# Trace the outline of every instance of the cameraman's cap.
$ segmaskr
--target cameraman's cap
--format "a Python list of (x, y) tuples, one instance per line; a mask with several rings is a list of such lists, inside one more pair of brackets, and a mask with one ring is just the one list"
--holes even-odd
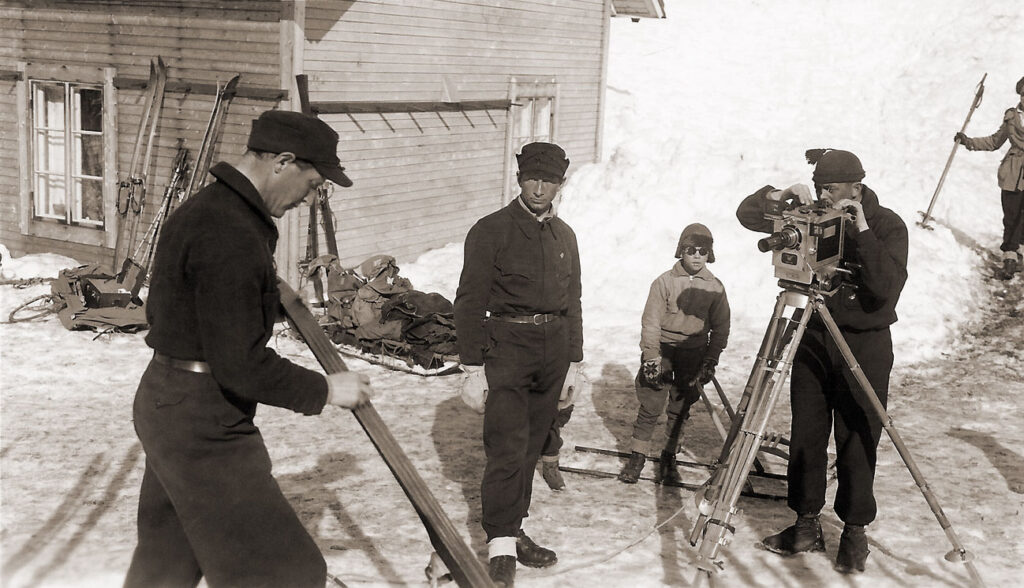
[(860, 182), (865, 176), (865, 172), (859, 159), (851, 152), (842, 150), (830, 149), (819, 154), (820, 150), (808, 150), (806, 154), (809, 163), (816, 164), (811, 180), (817, 185), (821, 185), (833, 183), (851, 183)]
[(679, 239), (675, 256), (677, 259), (682, 257), (686, 246), (706, 247), (709, 250), (707, 262), (712, 264), (715, 260), (713, 249), (713, 238), (711, 232), (705, 225), (698, 223), (693, 223), (684, 228)]
[(253, 123), (247, 145), (248, 149), (273, 153), (292, 152), (297, 159), (307, 161), (324, 177), (341, 186), (348, 187), (352, 186), (352, 182), (344, 172), (337, 154), (338, 134), (326, 123), (315, 116), (296, 112), (277, 110), (264, 111)]
[(521, 153), (516, 156), (520, 175), (523, 178), (534, 176), (546, 181), (550, 181), (554, 183), (561, 183), (564, 178), (565, 173), (570, 163), (563, 149), (555, 144), (543, 142), (534, 142), (523, 146)]

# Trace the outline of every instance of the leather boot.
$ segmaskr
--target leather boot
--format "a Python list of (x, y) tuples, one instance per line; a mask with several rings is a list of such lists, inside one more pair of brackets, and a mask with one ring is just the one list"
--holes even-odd
[(677, 468), (677, 462), (675, 453), (663, 449), (660, 455), (658, 477), (658, 481), (662, 483), (679, 484), (682, 480)]
[(549, 567), (557, 562), (557, 557), (554, 551), (539, 546), (524, 532), (521, 529), (517, 535), (516, 546), (517, 557), (519, 562), (528, 567), (541, 568)]
[(510, 555), (501, 555), (489, 559), (489, 576), (496, 586), (508, 588), (514, 586), (514, 581), (516, 569), (516, 558)]
[(818, 513), (812, 514), (799, 514), (796, 523), (777, 534), (766, 537), (762, 540), (762, 545), (768, 550), (783, 555), (791, 555), (803, 552), (819, 552), (825, 550), (822, 531)]
[(559, 455), (552, 456), (542, 456), (541, 460), (542, 466), (542, 476), (550, 489), (556, 491), (560, 491), (565, 489), (565, 483), (563, 478), (559, 469)]
[(866, 559), (869, 553), (868, 544), (864, 526), (846, 524), (844, 528), (840, 540), (836, 561), (836, 571), (847, 574), (864, 572)]
[(631, 453), (629, 460), (617, 478), (622, 482), (630, 484), (634, 484), (638, 481), (645, 463), (646, 458), (644, 454), (636, 451)]

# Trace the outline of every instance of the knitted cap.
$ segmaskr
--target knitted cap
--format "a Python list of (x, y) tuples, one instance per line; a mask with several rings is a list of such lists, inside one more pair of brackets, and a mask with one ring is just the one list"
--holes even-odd
[(812, 149), (805, 152), (808, 163), (816, 165), (811, 179), (817, 186), (832, 183), (847, 183), (860, 182), (865, 176), (865, 172), (859, 159), (852, 153), (848, 151), (832, 149)]
[(713, 238), (711, 232), (705, 225), (698, 223), (693, 223), (684, 228), (679, 239), (675, 256), (677, 258), (682, 258), (685, 246), (694, 246), (707, 248), (709, 252), (707, 262), (712, 264), (715, 260), (713, 249)]

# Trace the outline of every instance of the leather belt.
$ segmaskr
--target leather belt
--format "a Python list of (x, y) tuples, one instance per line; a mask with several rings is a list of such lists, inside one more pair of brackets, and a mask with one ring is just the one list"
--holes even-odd
[(528, 324), (541, 325), (562, 317), (558, 314), (540, 314), (525, 314), (521, 315), (515, 314), (490, 314), (488, 318), (491, 320), (496, 320), (502, 322), (506, 322), (522, 324)]
[(202, 361), (190, 360), (184, 360), (173, 358), (159, 352), (154, 352), (153, 360), (173, 368), (196, 373), (211, 373), (211, 369), (208, 363)]

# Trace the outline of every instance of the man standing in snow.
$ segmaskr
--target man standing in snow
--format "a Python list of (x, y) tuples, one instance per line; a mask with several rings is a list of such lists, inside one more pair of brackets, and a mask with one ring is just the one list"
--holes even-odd
[[(883, 426), (817, 312), (808, 324), (794, 359), (790, 384), (792, 419), (788, 473), (788, 506), (797, 513), (796, 523), (779, 533), (762, 539), (764, 548), (784, 555), (825, 550), (819, 516), (825, 501), (829, 436), (834, 426), (838, 487), (834, 504), (835, 513), (844, 523), (835, 566), (842, 573), (863, 571), (868, 551), (865, 527), (875, 519), (877, 506), (872, 492), (877, 448)], [(859, 267), (852, 278), (844, 281), (838, 292), (827, 298), (826, 305), (883, 407), (886, 403), (893, 354), (890, 327), (897, 319), (895, 307), (907, 278), (908, 236), (905, 224), (895, 212), (881, 206), (875, 193), (861, 181), (866, 176), (860, 161), (852, 152), (839, 150), (809, 150), (808, 161), (816, 164), (812, 178), (821, 200), (836, 208), (853, 212), (845, 232), (844, 261)], [(794, 200), (806, 205), (812, 202), (811, 192), (806, 185), (796, 184), (781, 191), (767, 185), (742, 201), (736, 215), (743, 226), (754, 231), (772, 232), (772, 222), (764, 217), (768, 200)]]
[(193, 586), (204, 576), (209, 586), (285, 586), (322, 588), (326, 581), (326, 566), (321, 552), (278, 487), (261, 433), (253, 421), (259, 402), (310, 415), (319, 414), (327, 403), (351, 409), (367, 401), (372, 390), (366, 377), (349, 371), (325, 376), (292, 363), (267, 347), (280, 303), (273, 254), (279, 234), (273, 221), (314, 194), (325, 178), (346, 187), (351, 185), (337, 158), (338, 135), (320, 119), (295, 112), (267, 111), (253, 122), (247, 150), (236, 166), (220, 163), (210, 170), (216, 181), (199, 191), (168, 218), (157, 247), (147, 308), (150, 331), (145, 340), (155, 353), (140, 382), (134, 404), (134, 424), (147, 457), (138, 507), (138, 542), (125, 582), (126, 587)]
[(583, 359), (580, 266), (575, 233), (556, 214), (553, 201), (561, 189), (569, 162), (559, 145), (537, 142), (525, 145), (517, 156), (521, 194), (508, 206), (479, 220), (470, 230), (465, 241), (465, 260), (453, 308), (461, 363), (466, 375), (461, 392), (466, 403), (484, 413), (483, 440), (487, 459), (481, 488), (482, 522), (488, 541), (490, 577), (497, 583), (510, 586), (514, 581), (517, 560), (527, 567), (548, 567), (557, 561), (555, 552), (536, 545), (521, 527), (529, 511), (534, 470), (559, 408), (572, 404)]
[(712, 379), (721, 354), (727, 344), (730, 330), (730, 310), (724, 286), (705, 265), (715, 261), (712, 233), (704, 224), (694, 223), (684, 227), (674, 256), (680, 261), (652, 282), (641, 320), (641, 367), (635, 379), (635, 388), (640, 407), (633, 428), (631, 457), (617, 478), (622, 482), (632, 484), (638, 481), (648, 455), (655, 426), (662, 413), (667, 413), (666, 442), (655, 445), (661, 447), (658, 481), (680, 482), (677, 466), (677, 454), (691, 406), (700, 398), (701, 387)]
[(1008, 279), (1012, 278), (1013, 273), (1021, 270), (1021, 265), (1024, 261), (1024, 182), (1024, 76), (1017, 83), (1015, 89), (1020, 98), (1017, 105), (1006, 110), (1000, 126), (996, 132), (990, 136), (975, 138), (968, 137), (962, 132), (955, 133), (955, 141), (963, 145), (969, 150), (993, 151), (998, 149), (1009, 139), (1010, 146), (998, 169), (997, 176), (999, 186), (1001, 190), (1001, 201), (1003, 213), (1003, 235), (1000, 247), (1003, 257), (1003, 278)]

